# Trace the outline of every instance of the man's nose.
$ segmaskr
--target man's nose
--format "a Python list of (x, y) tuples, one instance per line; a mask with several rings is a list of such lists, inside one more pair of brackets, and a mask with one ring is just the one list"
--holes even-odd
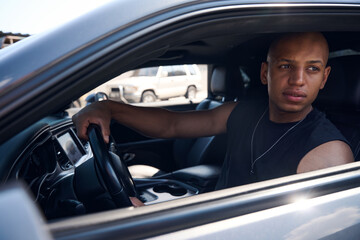
[(304, 71), (300, 68), (293, 68), (290, 73), (289, 80), (288, 80), (290, 85), (303, 85), (304, 83)]

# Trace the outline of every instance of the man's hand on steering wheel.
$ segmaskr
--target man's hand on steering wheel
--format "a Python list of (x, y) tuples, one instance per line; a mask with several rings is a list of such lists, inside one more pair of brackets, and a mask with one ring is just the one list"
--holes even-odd
[(72, 118), (74, 124), (76, 128), (78, 137), (82, 139), (89, 140), (87, 132), (90, 124), (95, 124), (100, 126), (103, 139), (107, 143), (109, 143), (110, 129), (111, 115), (111, 111), (109, 105), (107, 101), (102, 101), (100, 102), (95, 102), (89, 105), (81, 110), (76, 114)]

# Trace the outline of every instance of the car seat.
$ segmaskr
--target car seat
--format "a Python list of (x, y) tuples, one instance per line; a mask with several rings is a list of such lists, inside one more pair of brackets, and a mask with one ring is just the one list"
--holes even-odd
[[(213, 168), (220, 169), (225, 156), (226, 148), (226, 134), (216, 135), (217, 136), (204, 137), (189, 139), (175, 139), (173, 147), (173, 153), (175, 162), (177, 169), (181, 169), (200, 165), (207, 164)], [(229, 73), (229, 69), (222, 66), (213, 68), (210, 85), (211, 93), (209, 97), (198, 104), (195, 110), (203, 110), (212, 109), (219, 106), (230, 99), (234, 101), (235, 96), (234, 85), (240, 86), (238, 76), (234, 78), (234, 74), (230, 75)], [(147, 178), (155, 176), (159, 176), (166, 173), (157, 168), (146, 165), (134, 165), (129, 167), (129, 171), (134, 178)]]
[(346, 138), (349, 142), (353, 152), (355, 160), (356, 161), (360, 160), (360, 79), (360, 72), (358, 68), (360, 61), (360, 55), (352, 55), (350, 56), (342, 56), (329, 59), (328, 64), (331, 68), (331, 71), (324, 89), (320, 91), (318, 97), (314, 104), (316, 107), (325, 112), (329, 120), (333, 122)]

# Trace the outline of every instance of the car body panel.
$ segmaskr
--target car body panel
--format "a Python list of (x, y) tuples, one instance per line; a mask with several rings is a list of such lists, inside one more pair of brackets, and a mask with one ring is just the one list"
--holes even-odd
[[(318, 171), (271, 180), (198, 195), (191, 197), (164, 203), (160, 206), (155, 204), (144, 208), (115, 210), (109, 212), (99, 213), (92, 216), (74, 218), (68, 221), (57, 222), (50, 224), (50, 228), (56, 239), (76, 239), (83, 236), (85, 240), (91, 236), (96, 239), (119, 236), (126, 238), (142, 239), (188, 229), (201, 239), (202, 235), (196, 232), (198, 226), (220, 222), (226, 219), (232, 219), (237, 217), (246, 219), (253, 214), (258, 214), (263, 216), (245, 224), (241, 225), (239, 230), (257, 226), (261, 220), (270, 221), (272, 217), (281, 219), (279, 212), (269, 210), (284, 207), (283, 213), (296, 211), (293, 214), (303, 214), (301, 209), (290, 209), (287, 204), (300, 204), (294, 202), (301, 197), (305, 196), (309, 198), (305, 203), (330, 200), (328, 206), (332, 207), (332, 201), (336, 204), (336, 199), (331, 194), (335, 193), (340, 189), (346, 190), (358, 186), (359, 178), (358, 174), (359, 168), (359, 163), (354, 163), (337, 168), (325, 169)], [(353, 194), (343, 196), (349, 199), (349, 203), (359, 206), (352, 201), (358, 199), (358, 191)], [(317, 212), (315, 207), (314, 214), (320, 217), (325, 212), (334, 212), (333, 207), (321, 212)], [(306, 211), (305, 217), (297, 222), (298, 226), (306, 223)], [(268, 210), (274, 215), (269, 218), (264, 213)], [(221, 226), (213, 232), (215, 237), (218, 229), (221, 233)], [(231, 233), (234, 229), (223, 227)], [(328, 176), (330, 172), (339, 173)], [(322, 200), (315, 200), (323, 196)], [(289, 232), (295, 228), (288, 228)], [(142, 228), (141, 232), (135, 231)], [(271, 234), (273, 230), (266, 233)], [(255, 237), (258, 235), (256, 231)], [(106, 231), (99, 230), (106, 229)]]
[(360, 230), (356, 229), (360, 223), (360, 188), (357, 188), (311, 199), (295, 199), (294, 203), (262, 211), (220, 221), (185, 230), (151, 238), (150, 239), (246, 239), (252, 240), (259, 239), (267, 239), (271, 240), (280, 239), (355, 239), (360, 235)]
[[(49, 240), (53, 239), (50, 232), (45, 223), (45, 220), (37, 207), (33, 203), (33, 199), (31, 193), (27, 191), (23, 183), (13, 183), (1, 188), (0, 197), (0, 208), (3, 216), (9, 216), (9, 218), (1, 217), (0, 221), (1, 237), (4, 239), (28, 239)], [(21, 228), (21, 231), (18, 230), (20, 224)]]

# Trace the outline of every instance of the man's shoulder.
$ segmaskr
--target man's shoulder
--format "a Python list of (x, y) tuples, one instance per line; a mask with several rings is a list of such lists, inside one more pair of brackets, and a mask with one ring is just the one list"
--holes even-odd
[[(317, 146), (327, 142), (334, 141), (341, 141), (349, 145), (347, 140), (336, 126), (328, 119), (324, 113), (314, 108), (313, 110), (308, 116), (305, 122), (304, 127), (301, 131), (305, 134), (305, 132), (308, 136), (307, 138), (308, 140), (307, 145), (313, 145)], [(305, 130), (306, 127), (309, 131)]]
[(342, 135), (340, 131), (338, 129), (335, 124), (328, 119), (325, 113), (315, 108), (314, 108), (312, 112), (307, 116), (308, 120), (307, 122), (313, 125), (314, 125), (315, 129), (324, 133), (337, 134), (338, 134)]
[(301, 173), (316, 170), (335, 166), (353, 162), (354, 158), (353, 154), (349, 145), (342, 141), (335, 140), (335, 141), (326, 142), (318, 146), (307, 153), (302, 159), (299, 164), (297, 169), (297, 173)]

